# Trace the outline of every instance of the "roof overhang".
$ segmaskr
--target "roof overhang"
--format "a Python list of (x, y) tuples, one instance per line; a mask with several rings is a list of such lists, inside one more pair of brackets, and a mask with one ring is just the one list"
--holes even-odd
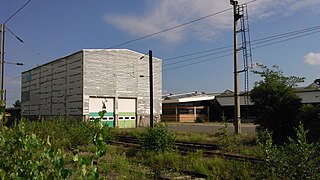
[(215, 96), (193, 96), (195, 97), (191, 97), (176, 99), (171, 99), (163, 100), (162, 103), (178, 103), (193, 102), (199, 101), (214, 100), (215, 98)]

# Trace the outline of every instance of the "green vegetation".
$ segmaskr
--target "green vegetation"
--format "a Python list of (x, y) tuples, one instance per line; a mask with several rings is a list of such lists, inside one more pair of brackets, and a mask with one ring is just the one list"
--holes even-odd
[(230, 133), (228, 130), (228, 126), (226, 123), (225, 126), (222, 128), (220, 128), (218, 134), (217, 132), (218, 140), (218, 144), (221, 149), (222, 150), (226, 152), (235, 152), (240, 144), (238, 144), (238, 140), (240, 136), (235, 133)]
[[(215, 135), (188, 133), (174, 133), (167, 130), (166, 126), (158, 124), (153, 129), (149, 128), (129, 130), (111, 129), (102, 125), (101, 121), (91, 122), (81, 122), (72, 120), (68, 118), (59, 118), (46, 121), (30, 121), (22, 120), (19, 124), (9, 128), (1, 124), (0, 131), (0, 175), (1, 179), (122, 179), (152, 179), (160, 177), (172, 178), (185, 174), (186, 172), (201, 173), (208, 179), (283, 179), (302, 177), (306, 179), (319, 179), (319, 145), (306, 142), (307, 133), (301, 125), (297, 130), (297, 136), (289, 139), (288, 143), (283, 146), (278, 146), (272, 143), (270, 133), (262, 133), (258, 143), (254, 143), (255, 136), (245, 134), (237, 135), (226, 131), (226, 126), (221, 129), (219, 133)], [(258, 164), (248, 162), (228, 160), (222, 157), (208, 157), (200, 151), (188, 154), (182, 154), (173, 147), (174, 138), (187, 140), (201, 141), (209, 143), (218, 143), (224, 152), (239, 153), (244, 153), (262, 158), (265, 162)], [(114, 146), (109, 143), (115, 133), (125, 134), (129, 133), (139, 137), (143, 150)]]
[(200, 114), (195, 118), (195, 123), (203, 123), (207, 121), (207, 119), (206, 115)]
[(295, 87), (297, 83), (301, 82), (305, 79), (292, 76), (288, 77), (284, 76), (282, 71), (277, 66), (273, 66), (273, 69), (270, 69), (263, 65), (257, 65), (262, 71), (254, 71), (254, 73), (259, 75), (263, 80), (256, 82), (254, 88), (251, 90), (250, 95), (251, 100), (254, 104), (255, 108), (257, 111), (257, 119), (256, 123), (260, 125), (258, 128), (260, 132), (267, 130), (271, 131), (273, 134), (273, 141), (279, 144), (283, 144), (287, 137), (294, 135), (294, 127), (297, 127), (299, 120), (297, 119), (298, 115), (299, 109), (302, 105), (301, 100), (294, 91), (293, 87)]
[(274, 179), (320, 179), (320, 170), (319, 145), (317, 144), (307, 142), (307, 131), (305, 131), (301, 122), (297, 129), (295, 129), (296, 133), (296, 138), (294, 139), (289, 137), (287, 141), (290, 141), (283, 146), (277, 146), (272, 143), (272, 135), (267, 131), (263, 132), (261, 138), (258, 143), (260, 148), (261, 148), (260, 155), (265, 161), (260, 167), (260, 173), (261, 179), (269, 178)]
[(141, 144), (142, 149), (150, 151), (150, 150), (158, 152), (160, 151), (164, 152), (165, 151), (169, 151), (173, 150), (173, 149), (175, 138), (174, 134), (168, 131), (165, 125), (161, 124), (155, 124), (154, 128), (149, 128), (142, 133), (139, 138), (140, 146)]
[(275, 144), (283, 144), (288, 142), (288, 137), (293, 137), (295, 133), (295, 127), (296, 129), (301, 121), (309, 132), (307, 139), (313, 142), (317, 142), (320, 137), (320, 106), (315, 106), (311, 104), (306, 104), (302, 105), (301, 100), (297, 95), (294, 88), (297, 84), (304, 81), (304, 78), (301, 78), (293, 76), (284, 76), (282, 71), (277, 66), (273, 66), (272, 70), (263, 65), (258, 65), (261, 69), (261, 71), (254, 71), (254, 73), (259, 75), (263, 80), (256, 82), (254, 87), (250, 93), (250, 97), (254, 105), (257, 112), (257, 118), (256, 122), (258, 125), (259, 134), (260, 133), (266, 130), (271, 131), (273, 135), (272, 139)]

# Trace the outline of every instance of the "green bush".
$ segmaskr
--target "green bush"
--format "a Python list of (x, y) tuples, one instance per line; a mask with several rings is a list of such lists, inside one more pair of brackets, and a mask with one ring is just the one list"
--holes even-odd
[(1, 151), (0, 156), (0, 175), (1, 179), (64, 179), (68, 177), (71, 173), (69, 169), (65, 168), (65, 154), (60, 150), (62, 149), (54, 150), (51, 146), (49, 136), (46, 141), (42, 141), (38, 138), (36, 134), (29, 132), (25, 130), (24, 123), (22, 122), (16, 127), (10, 129), (4, 126), (1, 126), (0, 135), (0, 147)]
[(263, 71), (254, 71), (254, 73), (259, 75), (263, 80), (256, 82), (253, 88), (250, 93), (250, 98), (254, 105), (254, 107), (257, 113), (257, 118), (255, 123), (259, 125), (258, 128), (259, 131), (263, 131), (267, 129), (273, 133), (273, 142), (278, 144), (282, 144), (286, 141), (288, 136), (294, 136), (294, 127), (297, 127), (299, 123), (297, 116), (300, 108), (302, 104), (301, 102), (301, 98), (295, 93), (294, 88), (297, 83), (303, 82), (304, 78), (301, 78), (292, 76), (288, 77), (284, 76), (282, 71), (280, 70), (278, 66), (273, 66), (273, 69), (270, 69), (263, 65), (257, 65)]
[(307, 135), (308, 140), (312, 141), (313, 142), (319, 142), (320, 134), (320, 105), (316, 106), (315, 106), (311, 104), (304, 104), (300, 109), (300, 111), (298, 119), (302, 121), (304, 125), (305, 129), (309, 130), (308, 131), (308, 137)]
[(111, 140), (113, 136), (113, 132), (111, 128), (104, 126), (104, 128), (100, 128), (99, 122), (87, 122), (77, 121), (69, 118), (59, 117), (61, 118), (39, 121), (29, 121), (25, 125), (27, 131), (33, 132), (37, 134), (41, 139), (45, 139), (48, 136), (52, 137), (52, 143), (55, 148), (66, 147), (70, 149), (74, 149), (80, 146), (92, 144), (94, 141), (93, 136), (98, 132), (100, 132), (105, 142)]
[(197, 117), (195, 119), (195, 123), (203, 123), (207, 121), (207, 117), (205, 115), (199, 114), (201, 115), (197, 115)]
[(218, 140), (218, 144), (220, 149), (226, 152), (233, 152), (237, 149), (239, 144), (237, 143), (239, 139), (238, 135), (234, 133), (230, 133), (228, 130), (228, 126), (225, 122), (225, 126), (219, 129), (218, 134), (217, 132)]
[[(68, 157), (62, 151), (63, 147), (57, 148), (53, 148), (50, 136), (39, 138), (36, 134), (37, 132), (43, 136), (45, 136), (46, 127), (30, 122), (21, 121), (18, 125), (11, 128), (1, 125), (0, 126), (0, 147), (1, 151), (0, 156), (0, 179), (58, 179), (75, 178), (77, 177), (83, 179), (98, 179), (99, 175), (97, 171), (97, 167), (94, 163), (106, 153), (106, 146), (103, 131), (104, 127), (101, 122), (94, 125), (94, 133), (91, 138), (96, 148), (96, 157), (80, 157), (78, 149), (73, 151), (73, 156), (70, 152)], [(69, 162), (68, 167), (67, 166), (66, 162)], [(74, 168), (70, 168), (72, 164)], [(27, 129), (27, 124), (30, 129)], [(50, 126), (54, 128), (57, 126)], [(32, 131), (29, 130), (33, 127)], [(41, 133), (38, 132), (42, 129)], [(64, 138), (64, 136), (59, 138)]]
[(277, 146), (272, 143), (271, 137), (271, 133), (267, 132), (263, 133), (258, 143), (261, 149), (260, 157), (266, 162), (261, 163), (259, 171), (260, 178), (265, 179), (265, 178), (278, 179), (320, 179), (320, 171), (319, 146), (312, 143), (308, 143), (306, 137), (308, 132), (304, 130), (301, 123), (298, 128), (295, 129), (296, 133), (296, 139), (289, 138), (289, 142), (282, 146)]
[(142, 148), (146, 150), (157, 151), (155, 152), (162, 151), (168, 151), (172, 150), (174, 146), (175, 136), (173, 133), (169, 132), (165, 125), (159, 124), (157, 124), (153, 127), (155, 128), (150, 128), (143, 132), (139, 138), (139, 142)]

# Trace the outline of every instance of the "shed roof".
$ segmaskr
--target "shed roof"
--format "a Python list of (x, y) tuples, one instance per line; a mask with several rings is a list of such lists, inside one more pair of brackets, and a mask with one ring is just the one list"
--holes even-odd
[(164, 95), (163, 98), (163, 103), (174, 103), (191, 102), (202, 101), (211, 100), (215, 99), (215, 96), (219, 93), (213, 93), (207, 94), (203, 92), (199, 92), (195, 91), (195, 92), (184, 93), (180, 94), (174, 94)]

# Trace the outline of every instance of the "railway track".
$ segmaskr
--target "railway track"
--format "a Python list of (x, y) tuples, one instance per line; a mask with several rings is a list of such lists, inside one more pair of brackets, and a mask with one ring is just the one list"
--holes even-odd
[[(262, 162), (262, 160), (255, 157), (248, 156), (244, 155), (236, 154), (225, 153), (219, 152), (219, 146), (214, 144), (198, 143), (186, 142), (180, 141), (176, 141), (175, 144), (176, 148), (183, 153), (195, 152), (201, 150), (205, 155), (210, 156), (221, 156), (228, 159), (233, 160), (245, 161), (249, 161), (253, 163), (258, 163)], [(117, 136), (115, 140), (111, 142), (111, 143), (128, 147), (140, 148), (139, 141), (138, 139), (131, 136)]]

